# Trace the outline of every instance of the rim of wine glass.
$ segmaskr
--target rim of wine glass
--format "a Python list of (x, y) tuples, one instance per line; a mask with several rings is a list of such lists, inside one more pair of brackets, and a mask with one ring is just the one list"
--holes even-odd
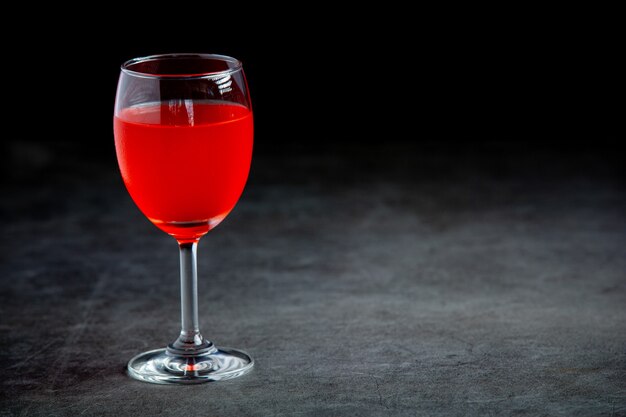
[[(235, 58), (226, 55), (201, 53), (167, 53), (165, 54), (158, 54), (141, 57), (133, 58), (126, 61), (121, 65), (121, 71), (129, 75), (146, 78), (163, 79), (183, 79), (206, 78), (213, 78), (222, 76), (228, 74), (232, 74), (242, 70), (242, 62)], [(224, 70), (205, 72), (186, 74), (153, 74), (145, 72), (137, 71), (128, 68), (129, 66), (143, 62), (167, 59), (183, 58), (184, 57), (203, 59), (209, 59), (227, 61), (235, 66)]]

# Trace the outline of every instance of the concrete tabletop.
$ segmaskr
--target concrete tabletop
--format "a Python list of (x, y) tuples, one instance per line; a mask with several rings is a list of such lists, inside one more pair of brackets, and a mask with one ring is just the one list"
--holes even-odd
[(153, 227), (135, 207), (118, 176), (114, 159), (61, 161), (53, 168), (46, 167), (46, 149), (34, 168), (15, 166), (14, 182), (3, 185), (0, 287), (2, 391), (0, 416), (435, 416), (499, 415), (626, 416), (626, 196), (622, 166), (613, 155), (553, 155), (507, 148), (467, 154), (429, 151), (402, 145), (396, 147), (347, 149), (332, 155), (301, 152), (256, 155), (246, 192), (230, 216), (199, 243), (200, 315), (203, 334), (218, 345), (246, 349), (257, 361), (252, 373), (236, 380), (193, 386), (158, 386), (131, 380), (125, 373), (125, 363), (138, 352), (166, 346), (179, 332), (178, 254), (175, 241)]

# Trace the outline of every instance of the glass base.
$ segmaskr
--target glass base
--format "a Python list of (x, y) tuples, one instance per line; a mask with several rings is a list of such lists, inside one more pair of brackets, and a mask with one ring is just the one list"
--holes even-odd
[(185, 356), (173, 354), (167, 349), (159, 349), (141, 353), (130, 360), (127, 366), (128, 373), (131, 377), (141, 381), (159, 384), (192, 384), (231, 379), (241, 376), (251, 371), (254, 365), (253, 358), (243, 351), (229, 348), (213, 348), (208, 353), (195, 356)]

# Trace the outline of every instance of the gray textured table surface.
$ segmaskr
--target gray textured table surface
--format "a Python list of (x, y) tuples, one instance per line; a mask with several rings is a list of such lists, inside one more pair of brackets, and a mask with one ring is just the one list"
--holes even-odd
[[(318, 157), (302, 155), (257, 157), (246, 192), (230, 217), (199, 244), (200, 314), (203, 333), (218, 344), (246, 349), (258, 362), (252, 373), (240, 379), (197, 386), (157, 386), (130, 380), (123, 371), (127, 360), (140, 351), (164, 346), (177, 335), (179, 322), (177, 249), (174, 241), (149, 224), (131, 202), (111, 161), (100, 166), (68, 161), (48, 173), (43, 167), (36, 178), (26, 172), (12, 172), (18, 181), (2, 187), (1, 339), (2, 391), (0, 416), (156, 415), (179, 416), (338, 416), (495, 415), (626, 416), (626, 195), (619, 165), (590, 155), (556, 161), (548, 155), (515, 156), (516, 150), (471, 157), (432, 154), (425, 156), (416, 148), (390, 148), (352, 155)], [(41, 167), (49, 156), (42, 150)]]

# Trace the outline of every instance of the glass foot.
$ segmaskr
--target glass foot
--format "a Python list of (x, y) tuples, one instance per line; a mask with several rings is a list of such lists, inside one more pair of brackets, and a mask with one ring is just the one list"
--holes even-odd
[(206, 354), (194, 356), (184, 356), (173, 354), (166, 349), (159, 349), (141, 353), (130, 360), (127, 366), (128, 374), (135, 379), (147, 382), (161, 384), (192, 384), (231, 379), (241, 376), (251, 371), (254, 365), (254, 360), (246, 353), (240, 350), (225, 348), (214, 348)]

